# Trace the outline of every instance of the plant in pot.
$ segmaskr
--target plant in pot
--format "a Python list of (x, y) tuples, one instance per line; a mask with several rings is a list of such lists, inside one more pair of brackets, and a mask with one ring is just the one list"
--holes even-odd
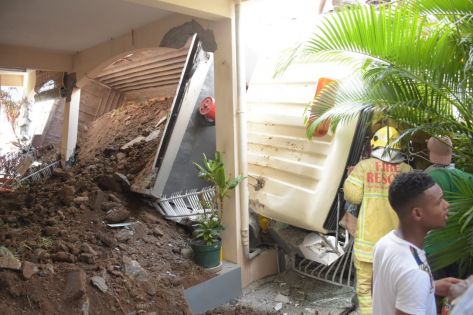
[(225, 228), (222, 224), (223, 206), (224, 198), (229, 194), (231, 190), (235, 189), (244, 178), (243, 176), (239, 175), (232, 179), (226, 174), (225, 166), (221, 158), (221, 154), (217, 151), (214, 159), (208, 159), (204, 153), (202, 164), (193, 162), (197, 169), (199, 177), (209, 182), (214, 187), (215, 191), (211, 202), (202, 202), (203, 209), (208, 209), (197, 221), (194, 226), (195, 228), (191, 244), (194, 254), (194, 259), (196, 263), (206, 268), (216, 267), (220, 264), (221, 240), (221, 234)]

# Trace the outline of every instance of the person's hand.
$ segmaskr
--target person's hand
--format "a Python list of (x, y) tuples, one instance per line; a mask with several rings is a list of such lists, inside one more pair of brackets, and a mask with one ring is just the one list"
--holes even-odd
[(448, 296), (450, 287), (455, 284), (460, 283), (458, 282), (463, 281), (460, 279), (451, 277), (447, 277), (447, 278), (440, 279), (435, 281), (434, 283), (435, 287), (435, 294), (443, 297)]

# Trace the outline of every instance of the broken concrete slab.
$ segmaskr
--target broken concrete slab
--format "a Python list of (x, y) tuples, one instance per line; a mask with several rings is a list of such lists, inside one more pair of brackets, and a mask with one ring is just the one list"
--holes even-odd
[(126, 150), (131, 147), (135, 144), (141, 142), (141, 141), (145, 141), (146, 138), (145, 137), (140, 135), (127, 143), (120, 148), (122, 150)]
[(105, 279), (99, 276), (95, 276), (91, 278), (91, 283), (101, 291), (101, 292), (106, 293), (108, 289), (108, 287), (106, 284)]

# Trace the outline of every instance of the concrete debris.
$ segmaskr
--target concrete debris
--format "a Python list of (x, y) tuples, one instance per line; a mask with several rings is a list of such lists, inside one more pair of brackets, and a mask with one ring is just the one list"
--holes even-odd
[(162, 124), (167, 120), (167, 116), (165, 116), (161, 118), (158, 122), (155, 127), (157, 128), (158, 127)]
[(192, 248), (182, 248), (181, 251), (182, 256), (185, 258), (190, 259), (193, 255), (193, 253)]
[(102, 190), (98, 189), (91, 192), (89, 200), (90, 200), (90, 206), (92, 209), (97, 211), (100, 210), (103, 202), (106, 201), (106, 196), (104, 192)]
[(127, 177), (124, 175), (118, 172), (115, 172), (114, 175), (114, 177), (118, 183), (119, 183), (124, 191), (129, 191), (131, 185)]
[(121, 203), (121, 200), (114, 194), (110, 193), (109, 195), (108, 193), (108, 198), (113, 202)]
[(276, 303), (274, 307), (274, 310), (278, 311), (282, 309), (283, 304), (281, 303)]
[(75, 197), (73, 200), (74, 203), (77, 204), (88, 203), (89, 201), (89, 197), (85, 196), (78, 196), (80, 197)]
[(275, 301), (278, 302), (285, 303), (289, 303), (290, 301), (289, 297), (281, 294), (280, 293), (275, 297)]
[(132, 238), (134, 234), (133, 231), (127, 230), (128, 229), (124, 229), (119, 231), (115, 234), (115, 238), (116, 238), (118, 242), (126, 242)]
[(155, 130), (149, 134), (145, 139), (146, 142), (150, 142), (151, 141), (158, 138), (160, 135), (161, 131), (159, 130)]
[(120, 148), (122, 150), (126, 150), (131, 147), (135, 144), (141, 142), (141, 141), (145, 141), (146, 138), (145, 137), (140, 135), (127, 143)]
[(5, 247), (1, 246), (0, 249), (0, 268), (6, 269), (19, 270), (21, 269), (21, 262)]
[(106, 293), (108, 289), (108, 287), (106, 284), (105, 279), (99, 276), (95, 276), (91, 278), (91, 283), (101, 291), (101, 292)]
[(92, 256), (96, 256), (99, 254), (87, 243), (83, 243), (80, 248), (81, 252), (84, 253), (88, 253), (94, 255)]
[(146, 272), (137, 261), (130, 258), (126, 256), (123, 256), (123, 270), (125, 274), (125, 275), (129, 276), (133, 278), (137, 277), (141, 275), (146, 275)]

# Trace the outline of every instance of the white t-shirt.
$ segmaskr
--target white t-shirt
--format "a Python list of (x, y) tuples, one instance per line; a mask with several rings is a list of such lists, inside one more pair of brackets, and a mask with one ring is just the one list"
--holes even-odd
[[(391, 231), (377, 242), (375, 247), (373, 265), (373, 315), (394, 315), (397, 309), (408, 314), (417, 315), (436, 315), (436, 308), (434, 292), (434, 284), (426, 258), (425, 252), (414, 245), (402, 239), (399, 231)], [(417, 252), (417, 259), (413, 253), (412, 252)]]

